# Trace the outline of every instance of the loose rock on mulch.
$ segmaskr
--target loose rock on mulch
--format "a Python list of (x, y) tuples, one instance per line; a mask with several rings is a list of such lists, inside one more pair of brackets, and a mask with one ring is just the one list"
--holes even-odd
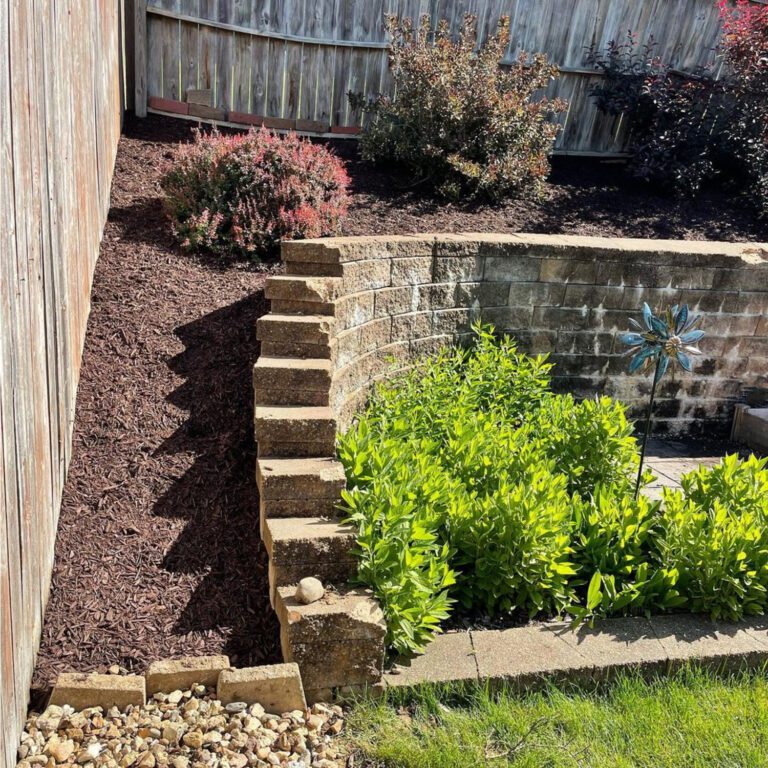
[(98, 707), (76, 712), (72, 707), (51, 705), (41, 714), (29, 714), (18, 752), (19, 768), (64, 768), (247, 768), (339, 768), (345, 760), (333, 739), (343, 728), (343, 713), (341, 707), (316, 704), (309, 710), (297, 710), (279, 715), (266, 712), (260, 705), (236, 702), (225, 705), (215, 699), (212, 690), (197, 686), (191, 690), (155, 694), (144, 707), (128, 707), (124, 713), (115, 708), (105, 711)]

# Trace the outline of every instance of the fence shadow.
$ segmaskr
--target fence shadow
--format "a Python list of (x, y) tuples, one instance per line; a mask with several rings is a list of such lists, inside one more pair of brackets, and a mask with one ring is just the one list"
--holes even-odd
[(239, 667), (279, 660), (278, 624), (268, 599), (267, 558), (258, 530), (258, 498), (254, 475), (255, 445), (253, 440), (251, 367), (257, 356), (256, 321), (268, 309), (263, 290), (175, 329), (186, 349), (168, 362), (173, 371), (186, 379), (167, 399), (190, 414), (184, 424), (158, 448), (158, 453), (194, 453), (194, 463), (157, 502), (154, 508), (155, 515), (186, 518), (186, 527), (164, 558), (163, 566), (171, 572), (205, 574), (173, 629), (177, 633), (204, 632), (215, 628), (229, 636), (224, 650)]

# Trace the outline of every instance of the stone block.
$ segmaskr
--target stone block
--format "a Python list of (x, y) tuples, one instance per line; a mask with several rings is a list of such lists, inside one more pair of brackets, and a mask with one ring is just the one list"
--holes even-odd
[(383, 676), (387, 687), (404, 687), (426, 683), (437, 683), (455, 681), (477, 681), (479, 676), (475, 652), (469, 632), (450, 632), (435, 637), (423, 653), (411, 659), (400, 659), (391, 672)]
[(390, 286), (391, 282), (391, 265), (389, 259), (382, 259), (345, 263), (343, 267), (343, 289), (345, 294), (353, 294)]
[(541, 282), (570, 283), (577, 283), (588, 284), (597, 282), (598, 270), (598, 263), (595, 259), (586, 261), (571, 259), (562, 259), (546, 258), (541, 261), (539, 273), (535, 276), (527, 279), (532, 280), (537, 279)]
[(647, 302), (651, 308), (658, 312), (670, 306), (683, 303), (687, 300), (688, 294), (682, 296), (682, 291), (672, 286), (659, 287), (625, 286), (623, 290), (622, 308), (637, 312), (641, 310), (643, 302)]
[(345, 486), (346, 480), (343, 465), (332, 458), (313, 458), (311, 459), (257, 459), (256, 470), (257, 483), (261, 497), (265, 499), (337, 499)]
[(358, 640), (348, 641), (338, 638), (331, 638), (324, 642), (308, 644), (291, 644), (287, 659), (298, 664), (301, 671), (302, 678), (308, 689), (331, 688), (355, 685), (371, 685), (377, 683), (381, 678), (385, 652), (383, 642), (378, 642)]
[(281, 636), (284, 641), (292, 645), (298, 643), (305, 644), (324, 643), (337, 638), (349, 641), (370, 641), (382, 645), (386, 631), (386, 626), (381, 608), (368, 589), (355, 589), (326, 593), (321, 600), (305, 605), (298, 602), (294, 597), (295, 585), (278, 588), (275, 608), (282, 628)]
[(418, 305), (418, 289), (414, 286), (399, 286), (401, 287), (384, 288), (375, 292), (374, 318), (381, 318), (411, 312), (416, 310)]
[[(265, 546), (273, 564), (278, 565), (286, 564), (298, 566), (298, 574), (304, 566), (324, 568), (333, 567), (335, 563), (352, 560), (356, 537), (354, 531), (350, 526), (319, 518), (288, 518), (284, 519), (266, 519), (262, 533)], [(316, 571), (301, 573), (297, 581), (306, 576), (314, 576), (323, 580)], [(280, 586), (292, 582), (283, 582)]]
[(291, 518), (314, 517), (335, 518), (341, 514), (337, 508), (338, 499), (308, 498), (272, 499), (260, 498), (259, 503), (260, 516), (262, 520), (266, 518)]
[(510, 307), (551, 306), (557, 306), (562, 305), (566, 284), (534, 282), (521, 282), (509, 285), (508, 303)]
[(437, 283), (476, 282), (482, 280), (484, 267), (484, 257), (474, 254), (463, 256), (437, 256), (434, 263), (433, 281)]
[(153, 694), (159, 692), (172, 692), (176, 690), (188, 690), (198, 683), (215, 689), (220, 672), (230, 666), (229, 658), (223, 654), (212, 656), (188, 657), (178, 659), (157, 661), (150, 664), (146, 674), (146, 685), (148, 694)]
[(301, 390), (328, 392), (331, 382), (331, 362), (327, 359), (276, 357), (263, 355), (257, 360), (253, 370), (253, 384), (258, 404), (269, 404), (269, 397), (272, 393), (283, 394)]
[(337, 261), (327, 262), (295, 261), (295, 260), (283, 259), (286, 274), (294, 276), (335, 277), (341, 277), (343, 274), (343, 265)]
[(566, 286), (562, 307), (582, 308), (580, 307), (611, 309), (621, 308), (623, 304), (624, 288), (617, 286), (608, 286), (571, 283)]
[(305, 302), (325, 304), (332, 302), (337, 298), (341, 285), (340, 278), (306, 276), (302, 277), (281, 275), (268, 277), (265, 287), (265, 297), (271, 300), (277, 299), (298, 302)]
[(88, 673), (62, 673), (58, 677), (51, 694), (49, 704), (60, 706), (69, 705), (78, 710), (94, 707), (101, 707), (106, 710), (114, 706), (123, 711), (128, 705), (143, 706), (146, 702), (146, 685), (144, 676), (132, 675), (125, 676)]
[(257, 338), (262, 341), (286, 344), (319, 345), (328, 345), (334, 326), (333, 318), (322, 315), (287, 315), (267, 314), (257, 320)]
[(368, 322), (360, 328), (358, 353), (364, 353), (381, 348), (391, 343), (392, 339), (392, 320), (389, 316)]
[(282, 444), (312, 444), (314, 449), (322, 452), (314, 455), (332, 455), (335, 448), (336, 425), (330, 407), (302, 406), (257, 406), (254, 410), (254, 427), (256, 440), (261, 444), (275, 446)]
[(424, 338), (434, 335), (453, 334), (464, 331), (469, 332), (471, 327), (471, 323), (480, 316), (480, 309), (446, 309), (433, 312), (431, 330), (427, 327), (426, 323), (422, 323), (418, 329), (422, 332), (417, 335), (412, 335), (411, 339)]
[(511, 283), (535, 281), (539, 279), (541, 265), (542, 263), (540, 259), (517, 253), (512, 253), (504, 255), (494, 256), (490, 255), (486, 256), (484, 277), (485, 281), (502, 281)]
[(342, 297), (335, 302), (336, 332), (339, 333), (345, 330), (362, 325), (374, 319), (374, 304), (377, 291), (367, 291)]
[(534, 310), (532, 307), (520, 306), (509, 306), (511, 307), (486, 308), (481, 311), (481, 316), (483, 321), (493, 324), (498, 332), (507, 332), (520, 328), (530, 329), (534, 320)]
[(394, 258), (392, 261), (391, 281), (393, 286), (417, 285), (426, 284), (432, 282), (433, 258), (431, 254), (428, 256), (423, 256), (404, 258)]
[(313, 302), (306, 302), (278, 299), (271, 300), (271, 311), (276, 314), (313, 315), (325, 315), (333, 317), (336, 313), (336, 309), (333, 303), (324, 304)]
[[(456, 284), (452, 300), (452, 304), (447, 306), (463, 307), (468, 308), (478, 305), (484, 307), (508, 306), (509, 302), (510, 283), (503, 282), (460, 283)], [(443, 307), (433, 306), (434, 310)]]
[(333, 355), (333, 345), (328, 343), (318, 344), (307, 344), (294, 342), (278, 341), (263, 341), (261, 344), (261, 353), (266, 356), (279, 357), (308, 358), (317, 358), (332, 359)]
[(347, 584), (357, 571), (357, 562), (354, 557), (349, 556), (335, 560), (327, 558), (311, 562), (300, 562), (292, 560), (281, 562), (270, 560), (268, 568), (268, 578), (270, 590), (270, 601), (274, 607), (276, 596), (276, 591), (280, 586), (295, 585), (303, 578), (314, 577), (322, 581), (325, 586), (332, 585), (341, 586)]
[(231, 669), (223, 671), (219, 677), (217, 689), (217, 698), (224, 704), (241, 701), (251, 704), (258, 703), (269, 713), (280, 714), (295, 710), (303, 710), (307, 707), (299, 667), (292, 663), (285, 663), (240, 669)]
[(465, 285), (479, 285), (476, 283), (465, 284), (461, 283), (438, 283), (440, 284), (427, 285), (418, 287), (416, 307), (417, 311), (434, 310), (439, 310), (457, 307), (470, 307), (472, 302), (465, 304), (457, 301), (456, 293), (460, 286)]
[(392, 341), (408, 341), (412, 339), (428, 337), (432, 335), (432, 329), (433, 313), (428, 311), (394, 316), (392, 319), (391, 337)]

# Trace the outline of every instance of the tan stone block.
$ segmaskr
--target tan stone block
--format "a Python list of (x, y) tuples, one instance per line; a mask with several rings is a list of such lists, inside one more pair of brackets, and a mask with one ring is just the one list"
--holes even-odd
[(514, 253), (498, 256), (486, 255), (485, 260), (485, 266), (484, 279), (488, 281), (523, 282), (535, 281), (539, 279), (541, 260), (527, 255)]
[(391, 337), (393, 341), (408, 341), (412, 339), (428, 337), (432, 335), (432, 330), (433, 312), (419, 312), (410, 314), (398, 315), (392, 318), (392, 330)]
[(381, 348), (391, 343), (392, 339), (392, 321), (390, 317), (385, 317), (360, 326), (359, 347), (359, 353), (369, 352), (375, 349)]
[(263, 355), (257, 360), (253, 370), (253, 386), (256, 391), (267, 392), (275, 390), (314, 390), (327, 391), (331, 381), (331, 362), (327, 359), (320, 358), (314, 359), (308, 358), (275, 357)]
[(217, 689), (217, 696), (224, 704), (241, 701), (251, 704), (256, 703), (261, 704), (268, 713), (281, 714), (294, 710), (302, 710), (307, 707), (302, 682), (298, 666), (293, 663), (286, 663), (239, 669), (224, 670), (219, 677)]
[[(447, 309), (433, 312), (433, 319), (431, 335), (449, 334), (453, 334), (464, 331), (470, 331), (471, 323), (476, 319), (480, 317), (481, 312), (477, 309)], [(417, 337), (427, 337), (431, 333), (423, 332)]]
[(588, 285), (576, 283), (570, 283), (566, 286), (562, 307), (580, 308), (586, 306), (590, 308), (617, 309), (623, 307), (624, 291), (623, 287), (617, 286)]
[[(569, 259), (543, 259), (541, 263), (538, 279), (542, 282), (596, 283), (609, 284), (602, 274), (598, 280), (598, 264), (597, 260), (584, 261)], [(622, 264), (615, 271), (622, 273)], [(619, 282), (621, 278), (616, 278), (615, 282)]]
[(386, 288), (380, 289), (375, 292), (375, 297), (374, 318), (380, 318), (415, 311), (418, 304), (418, 289), (414, 286)]
[(333, 355), (333, 349), (332, 344), (307, 344), (294, 342), (276, 341), (264, 341), (261, 345), (261, 353), (266, 356), (277, 357), (314, 358), (319, 358), (332, 359)]
[(195, 684), (200, 684), (210, 687), (215, 687), (220, 673), (223, 669), (227, 669), (230, 665), (228, 656), (223, 655), (188, 657), (172, 660), (162, 660), (151, 663), (146, 673), (147, 694), (191, 689)]
[(416, 311), (449, 309), (456, 307), (471, 306), (472, 302), (468, 300), (465, 304), (461, 301), (457, 300), (457, 294), (462, 293), (461, 286), (479, 285), (475, 283), (438, 283), (438, 284), (419, 286), (417, 289), (417, 299)]
[(433, 258), (431, 254), (428, 256), (423, 256), (407, 258), (394, 258), (392, 261), (392, 270), (391, 277), (393, 286), (418, 285), (432, 283)]
[(509, 284), (509, 292), (508, 303), (510, 307), (549, 306), (562, 306), (566, 285), (561, 283), (522, 282)]
[(391, 265), (388, 258), (351, 262), (343, 264), (343, 289), (345, 294), (358, 293), (389, 286), (391, 282)]
[(326, 315), (331, 317), (335, 315), (335, 305), (332, 303), (325, 304), (313, 302), (305, 302), (277, 299), (271, 300), (271, 310), (276, 314), (285, 314), (304, 315), (308, 314), (315, 315)]
[(291, 644), (288, 658), (299, 665), (302, 678), (309, 689), (330, 688), (348, 685), (373, 685), (381, 679), (384, 657), (384, 642), (358, 639), (350, 642), (332, 638), (325, 642), (314, 644)]
[(302, 643), (307, 644), (327, 642), (329, 638), (337, 638), (349, 641), (368, 640), (383, 644), (386, 628), (383, 611), (370, 590), (355, 589), (338, 592), (327, 592), (321, 600), (305, 605), (295, 599), (295, 586), (279, 587), (275, 608), (283, 631), (283, 638), (291, 644)]
[(332, 317), (321, 315), (279, 315), (271, 313), (260, 318), (257, 322), (257, 338), (261, 341), (310, 345), (323, 345), (329, 342), (334, 326), (334, 321)]
[(345, 486), (346, 480), (343, 465), (338, 461), (328, 458), (317, 459), (257, 459), (257, 483), (262, 499), (337, 499)]
[(331, 446), (328, 454), (332, 453), (335, 439), (336, 427), (330, 408), (326, 407), (298, 406), (256, 406), (254, 410), (255, 439), (268, 443), (289, 442), (320, 443)]
[[(339, 561), (351, 558), (356, 539), (354, 529), (350, 526), (316, 517), (302, 518), (267, 519), (264, 526), (263, 537), (265, 547), (272, 561), (276, 564), (289, 563), (322, 565), (327, 562)], [(307, 573), (302, 576), (315, 574)]]
[(480, 256), (475, 252), (462, 256), (437, 256), (434, 265), (434, 283), (477, 282), (482, 280), (485, 261), (484, 257)]
[[(502, 332), (509, 332), (523, 329), (527, 330), (539, 326), (535, 325), (535, 319), (534, 310), (532, 307), (521, 306), (515, 307), (487, 308), (482, 310), (481, 316), (484, 322), (493, 324), (497, 331)], [(542, 308), (535, 308), (537, 311)], [(552, 308), (543, 308), (544, 309), (554, 309)]]
[(336, 333), (362, 325), (374, 318), (374, 311), (375, 291), (368, 291), (339, 298), (335, 303)]
[(304, 498), (276, 499), (268, 499), (260, 498), (260, 512), (261, 518), (291, 518), (312, 517), (335, 518), (339, 517), (341, 513), (337, 508), (340, 499)]
[(337, 298), (341, 285), (340, 278), (320, 277), (302, 277), (281, 275), (268, 277), (265, 287), (265, 296), (272, 300), (279, 299), (300, 302), (311, 302), (325, 304), (332, 302)]
[(288, 260), (284, 259), (285, 271), (287, 275), (321, 277), (341, 277), (343, 273), (343, 265), (338, 262), (326, 262), (322, 263), (318, 262)]
[(132, 675), (110, 675), (90, 673), (62, 673), (58, 677), (52, 692), (49, 703), (60, 706), (69, 705), (78, 710), (97, 706), (106, 709), (115, 706), (123, 711), (128, 705), (143, 706), (146, 701), (146, 686), (144, 676)]
[(357, 560), (350, 556), (335, 560), (328, 559), (309, 563), (292, 561), (277, 563), (271, 559), (268, 568), (268, 579), (270, 591), (270, 601), (274, 607), (277, 588), (288, 585), (295, 585), (305, 577), (314, 577), (320, 580), (325, 586), (334, 585), (341, 587), (347, 584), (357, 571)]
[(458, 283), (455, 287), (452, 305), (439, 306), (440, 302), (433, 303), (433, 309), (446, 308), (450, 306), (469, 308), (479, 304), (480, 307), (488, 307), (505, 306), (509, 305), (510, 285), (507, 281), (496, 282), (495, 281), (476, 283)]

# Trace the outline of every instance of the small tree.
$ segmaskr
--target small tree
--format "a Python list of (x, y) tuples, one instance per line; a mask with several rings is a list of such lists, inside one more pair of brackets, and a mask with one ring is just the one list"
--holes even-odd
[(556, 77), (557, 71), (543, 55), (521, 54), (511, 66), (500, 66), (509, 40), (509, 19), (500, 19), (496, 32), (478, 50), (476, 18), (467, 15), (457, 40), (453, 40), (445, 20), (433, 32), (426, 15), (417, 26), (407, 19), (388, 18), (387, 27), (391, 38), (389, 60), (394, 82), (393, 96), (381, 96), (368, 103), (350, 93), (352, 105), (363, 109), (370, 119), (361, 139), (362, 157), (375, 163), (395, 162), (409, 169), (418, 179), (444, 197), (455, 199), (463, 195), (496, 200), (512, 194), (538, 195), (549, 170), (548, 156), (560, 127), (550, 121), (566, 106), (561, 100), (533, 99), (534, 94)]

